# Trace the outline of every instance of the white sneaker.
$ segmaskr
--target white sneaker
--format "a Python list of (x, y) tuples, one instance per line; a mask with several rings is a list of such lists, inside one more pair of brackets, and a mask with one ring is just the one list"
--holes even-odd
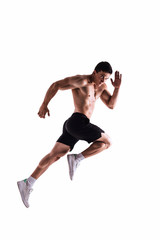
[(69, 167), (69, 171), (70, 179), (73, 180), (74, 173), (79, 165), (80, 165), (80, 161), (79, 163), (78, 159), (76, 159), (76, 154), (68, 154), (67, 157)]
[(33, 190), (33, 189), (28, 187), (26, 181), (27, 180), (23, 180), (18, 182), (17, 183), (21, 196), (23, 202), (26, 207), (29, 208), (29, 202), (28, 202), (30, 194)]

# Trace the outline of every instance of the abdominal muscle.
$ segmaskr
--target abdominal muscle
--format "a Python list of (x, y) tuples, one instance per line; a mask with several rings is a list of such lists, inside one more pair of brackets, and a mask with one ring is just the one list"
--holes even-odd
[(90, 119), (94, 109), (94, 107), (92, 106), (85, 105), (82, 107), (75, 106), (75, 108), (74, 112), (78, 112), (83, 114), (87, 116), (87, 118), (89, 118)]
[(95, 105), (95, 101), (96, 101), (95, 97), (92, 96), (94, 95), (88, 94), (90, 95), (86, 94), (83, 94), (79, 92), (73, 91), (72, 90), (73, 96), (75, 109), (74, 112), (79, 112), (85, 115), (90, 119), (94, 109)]

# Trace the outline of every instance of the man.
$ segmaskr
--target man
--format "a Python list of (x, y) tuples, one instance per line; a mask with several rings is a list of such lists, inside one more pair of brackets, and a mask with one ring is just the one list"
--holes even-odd
[(111, 82), (114, 88), (112, 96), (107, 89), (106, 81), (107, 81), (112, 73), (112, 69), (111, 65), (107, 62), (100, 62), (95, 68), (95, 69), (91, 75), (77, 75), (72, 77), (68, 77), (62, 80), (54, 82), (49, 88), (46, 94), (43, 102), (39, 110), (38, 114), (40, 118), (45, 118), (46, 114), (51, 115), (47, 106), (51, 99), (54, 97), (58, 90), (66, 90), (71, 89), (72, 91), (75, 109), (73, 114), (69, 119), (65, 121), (63, 128), (63, 132), (57, 141), (51, 152), (42, 159), (39, 164), (35, 170), (29, 178), (18, 182), (18, 186), (21, 196), (23, 202), (26, 207), (29, 207), (29, 197), (32, 190), (32, 187), (36, 180), (47, 170), (50, 165), (59, 159), (73, 149), (74, 145), (80, 140), (84, 140), (92, 144), (85, 150), (81, 153), (77, 154), (68, 154), (67, 156), (69, 168), (70, 179), (72, 180), (76, 169), (80, 163), (80, 161), (84, 159), (94, 155), (110, 147), (111, 141), (108, 135), (101, 129), (95, 125), (90, 123), (90, 119), (94, 109), (96, 100), (100, 97), (102, 101), (105, 105), (111, 109), (113, 109), (116, 103), (121, 83), (122, 76), (117, 70), (115, 73), (115, 80), (111, 79)]

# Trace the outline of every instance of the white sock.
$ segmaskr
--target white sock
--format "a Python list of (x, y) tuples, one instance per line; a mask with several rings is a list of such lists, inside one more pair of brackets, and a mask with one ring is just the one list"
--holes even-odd
[(81, 154), (83, 153), (80, 153), (76, 155), (76, 158), (79, 162), (83, 160), (84, 159), (86, 158)]
[(36, 180), (36, 179), (30, 176), (27, 180), (27, 185), (29, 188), (33, 188), (32, 187), (34, 184)]

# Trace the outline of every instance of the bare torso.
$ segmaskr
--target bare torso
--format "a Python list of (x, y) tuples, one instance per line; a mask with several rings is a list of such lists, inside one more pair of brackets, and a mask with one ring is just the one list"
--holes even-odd
[(122, 75), (117, 71), (115, 73), (115, 80), (114, 82), (111, 78), (111, 82), (115, 89), (114, 90), (112, 96), (110, 93), (107, 89), (107, 84), (106, 86), (105, 81), (109, 78), (111, 74), (106, 72), (101, 71), (97, 72), (94, 69), (94, 72), (90, 75), (78, 75), (54, 82), (48, 89), (43, 102), (39, 110), (38, 114), (41, 118), (45, 118), (47, 112), (49, 116), (50, 115), (49, 110), (47, 106), (51, 99), (54, 97), (58, 90), (65, 90), (72, 89), (73, 98), (74, 102), (75, 109), (74, 112), (78, 112), (83, 114), (85, 115), (90, 119), (92, 115), (95, 105), (96, 100), (100, 97), (102, 101), (105, 105), (111, 109), (113, 109), (116, 103), (120, 86), (121, 82)]
[(96, 100), (100, 97), (103, 91), (106, 87), (106, 84), (104, 83), (97, 87), (96, 87), (95, 83), (91, 81), (91, 76), (89, 75), (87, 75), (85, 76), (88, 81), (88, 84), (84, 87), (72, 89), (73, 98), (74, 100), (75, 112), (79, 112), (84, 114), (90, 119), (94, 109)]

